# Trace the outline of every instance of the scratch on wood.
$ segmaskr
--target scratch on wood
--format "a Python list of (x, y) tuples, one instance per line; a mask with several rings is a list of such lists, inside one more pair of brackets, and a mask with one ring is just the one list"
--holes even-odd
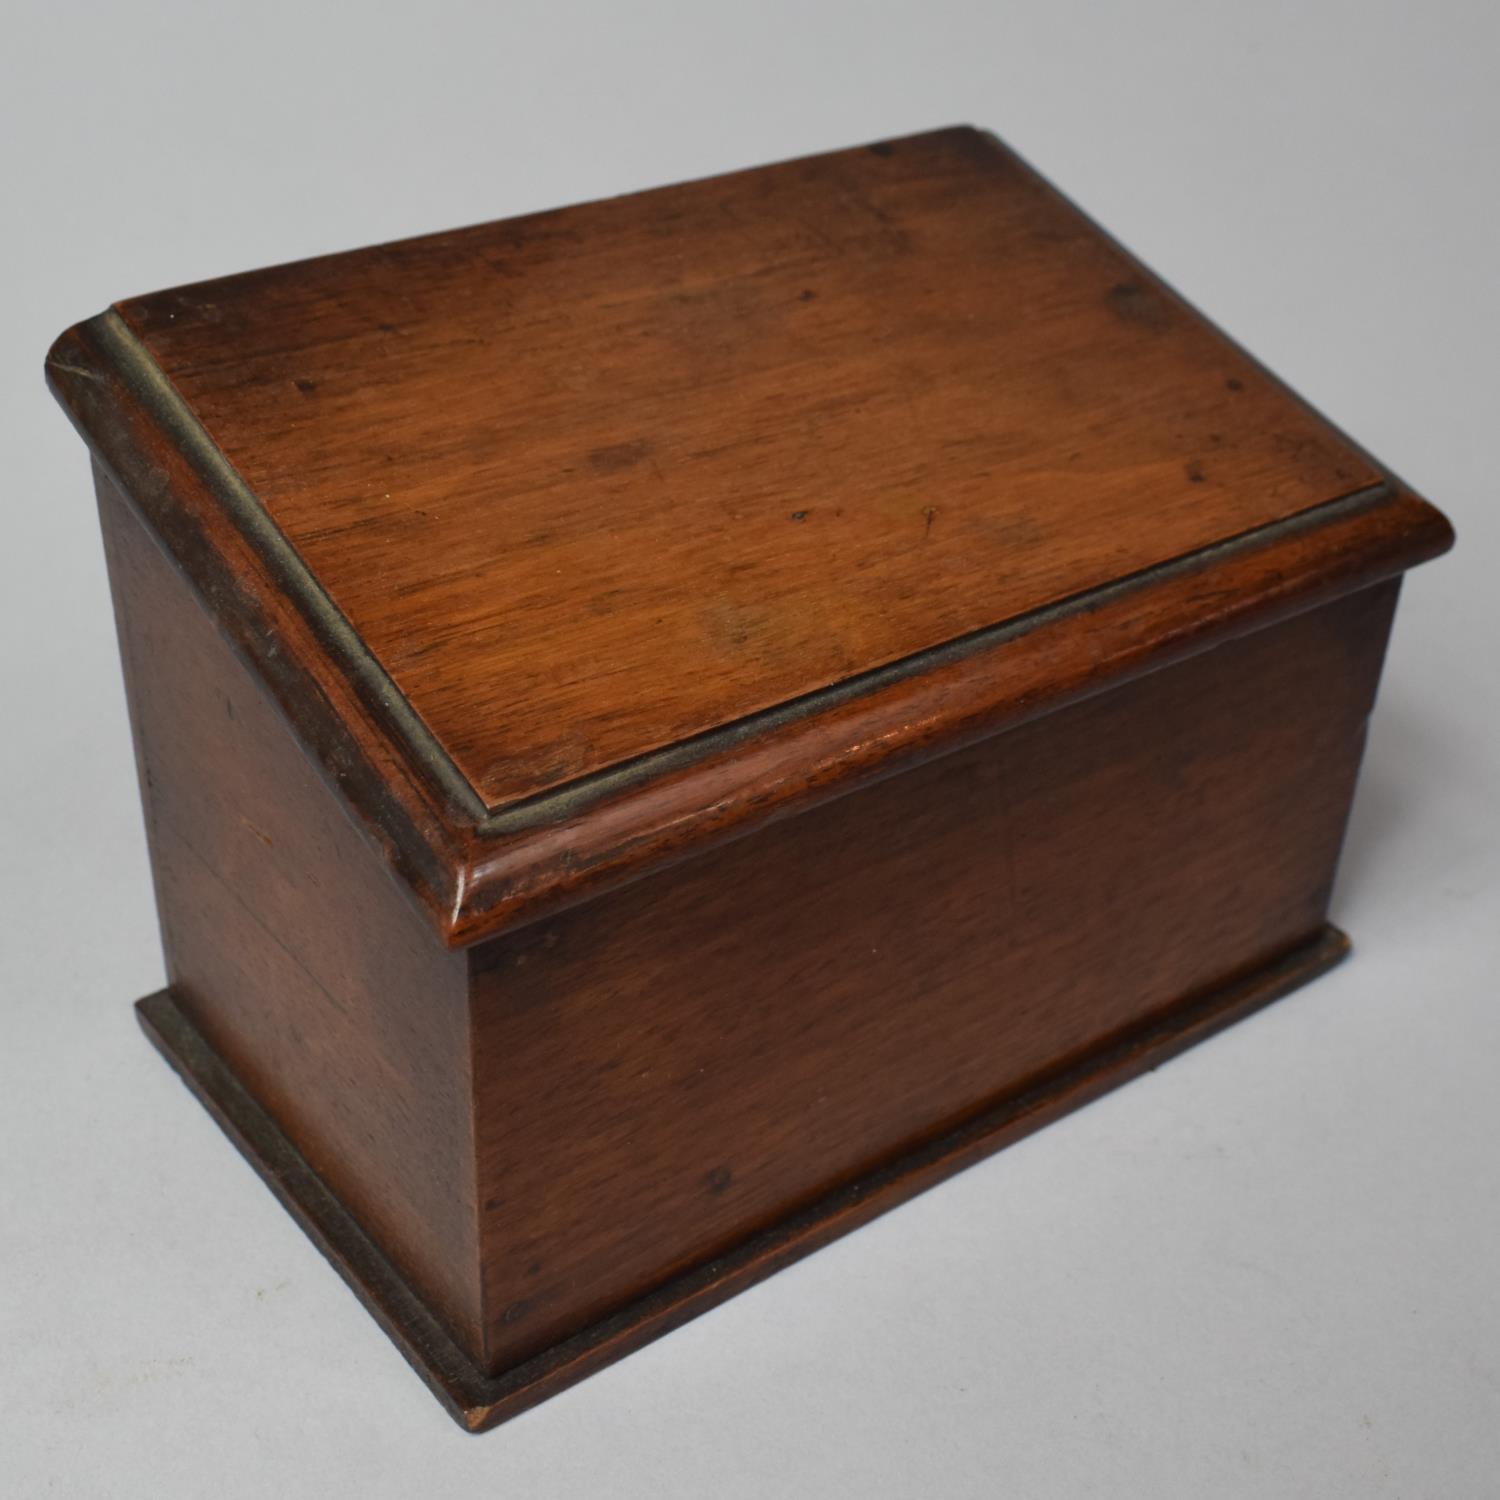
[(96, 371), (56, 359), (51, 359), (47, 362), (50, 368), (93, 381), (100, 381), (104, 378)]
[(238, 821), (267, 847), (273, 847), (273, 839), (242, 815)]

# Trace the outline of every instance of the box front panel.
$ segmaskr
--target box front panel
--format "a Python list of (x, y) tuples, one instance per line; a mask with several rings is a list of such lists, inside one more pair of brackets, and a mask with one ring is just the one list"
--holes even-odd
[(1219, 648), (828, 805), (474, 951), (475, 1084), (490, 1366), (504, 1369), (834, 1189), (1138, 1027), (1307, 941), (1323, 921), (1397, 589), (1391, 582)]
[(1390, 582), (1292, 619), (902, 775), (473, 951), (473, 1037), (489, 1366), (502, 1370), (941, 1132), (1310, 938), (1322, 925), (1398, 585)]

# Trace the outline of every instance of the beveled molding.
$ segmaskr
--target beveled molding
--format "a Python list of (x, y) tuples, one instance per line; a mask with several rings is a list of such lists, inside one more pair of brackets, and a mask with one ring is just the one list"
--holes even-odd
[(492, 1376), (479, 1367), (456, 1342), (364, 1230), (198, 1032), (166, 989), (137, 1003), (138, 1018), (149, 1038), (359, 1298), (454, 1419), (470, 1431), (484, 1431), (528, 1409), (918, 1193), (1147, 1070), (1327, 971), (1348, 955), (1349, 941), (1339, 929), (1327, 924), (1307, 942), (1247, 975), (1173, 1006), (1166, 1013), (1108, 1040), (1075, 1063), (1000, 1099), (956, 1128), (906, 1153), (511, 1369)]
[(496, 809), (485, 805), (120, 315), (112, 309), (65, 332), (47, 356), (47, 379), (106, 475), (137, 511), (310, 751), (326, 777), (384, 851), (448, 947), (468, 946), (800, 810), (1398, 573), (1448, 549), (1453, 531), (1441, 513), (1390, 479), (953, 640), (691, 738)]

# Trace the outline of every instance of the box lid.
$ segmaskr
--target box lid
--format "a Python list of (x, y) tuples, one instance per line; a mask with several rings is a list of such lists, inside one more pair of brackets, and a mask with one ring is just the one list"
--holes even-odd
[(1269, 376), (986, 133), (960, 128), (189, 286), (127, 301), (62, 336), (49, 359), (49, 379), (104, 468), (131, 498), (450, 943), (463, 944), (998, 728), (1410, 565), (1449, 545), (1448, 524)]

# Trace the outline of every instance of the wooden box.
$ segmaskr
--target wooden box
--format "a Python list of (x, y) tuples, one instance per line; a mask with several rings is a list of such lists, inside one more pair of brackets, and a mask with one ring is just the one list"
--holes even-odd
[(129, 299), (61, 337), (48, 378), (93, 452), (170, 984), (140, 1006), (149, 1033), (462, 1423), (478, 1429), (511, 1415), (905, 1197), (1320, 972), (1346, 949), (1325, 913), (1401, 572), (1450, 545), (1448, 523), (1289, 393), (985, 133), (955, 129)]

